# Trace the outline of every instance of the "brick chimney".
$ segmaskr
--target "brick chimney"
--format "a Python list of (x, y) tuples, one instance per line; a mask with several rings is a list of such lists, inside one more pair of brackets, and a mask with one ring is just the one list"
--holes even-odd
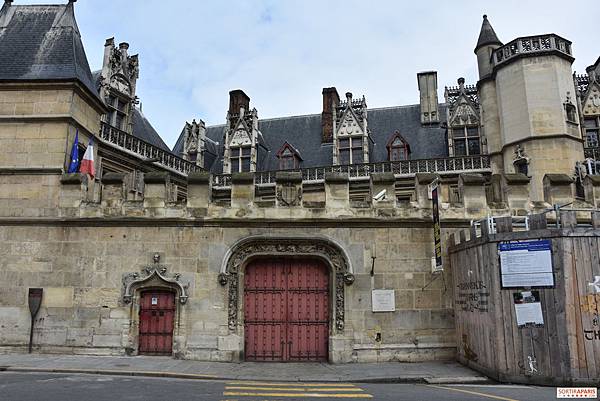
[(337, 106), (339, 105), (340, 101), (339, 95), (335, 87), (328, 88), (323, 88), (322, 92), (323, 98), (322, 125), (322, 143), (328, 143), (332, 142), (333, 138), (334, 124), (334, 114)]
[(229, 105), (229, 109), (228, 111), (230, 115), (240, 115), (240, 109), (243, 108), (245, 112), (249, 112), (249, 107), (250, 99), (242, 90), (238, 89), (237, 90), (233, 90), (229, 92), (230, 98)]

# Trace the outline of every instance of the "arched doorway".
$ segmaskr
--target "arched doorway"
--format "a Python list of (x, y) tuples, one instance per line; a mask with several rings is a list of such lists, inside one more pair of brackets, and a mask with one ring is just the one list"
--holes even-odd
[(245, 356), (247, 361), (327, 361), (328, 355), (330, 303), (329, 299), (330, 287), (329, 269), (322, 260), (313, 258), (283, 258), (260, 258), (250, 261), (246, 267), (244, 278), (244, 328)]
[(152, 355), (171, 355), (173, 348), (173, 335), (176, 309), (175, 296), (175, 292), (163, 289), (150, 289), (141, 291), (140, 296), (139, 321), (139, 354)]

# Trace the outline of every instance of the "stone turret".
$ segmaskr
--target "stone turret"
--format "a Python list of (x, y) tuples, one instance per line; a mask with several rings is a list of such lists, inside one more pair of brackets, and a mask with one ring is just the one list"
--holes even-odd
[(479, 80), (477, 84), (481, 113), (481, 123), (482, 137), (486, 138), (487, 151), (490, 155), (490, 162), (493, 173), (500, 173), (504, 172), (503, 160), (500, 154), (501, 149), (500, 136), (500, 125), (495, 81), (491, 79), (492, 69), (492, 52), (503, 45), (498, 38), (486, 15), (484, 15), (480, 33), (474, 52), (477, 56), (479, 75)]
[(493, 28), (486, 15), (483, 15), (483, 20), (478, 40), (474, 51), (477, 56), (478, 63), (479, 76), (481, 80), (491, 74), (492, 70), (491, 58), (492, 52), (503, 44), (498, 38)]
[(487, 140), (493, 173), (524, 173), (531, 177), (532, 201), (542, 200), (544, 196), (542, 180), (545, 173), (573, 175), (576, 162), (584, 159), (577, 110), (571, 99), (575, 95), (571, 66), (574, 59), (571, 52), (571, 42), (554, 34), (538, 35), (518, 38), (504, 45), (500, 42), (485, 15), (481, 31), (475, 50), (478, 60), (480, 80), (478, 84), (482, 113), (482, 125)]

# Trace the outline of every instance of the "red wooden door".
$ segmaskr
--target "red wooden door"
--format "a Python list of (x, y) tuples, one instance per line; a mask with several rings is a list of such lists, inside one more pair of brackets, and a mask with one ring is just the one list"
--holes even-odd
[(149, 291), (141, 293), (140, 306), (139, 337), (139, 354), (162, 355), (171, 355), (172, 351), (174, 321), (175, 309), (175, 298), (174, 293), (162, 291)]
[(246, 270), (244, 286), (245, 342), (246, 360), (257, 361), (320, 361), (327, 360), (328, 351), (329, 315), (329, 280), (327, 267), (319, 260), (261, 260), (251, 263)]

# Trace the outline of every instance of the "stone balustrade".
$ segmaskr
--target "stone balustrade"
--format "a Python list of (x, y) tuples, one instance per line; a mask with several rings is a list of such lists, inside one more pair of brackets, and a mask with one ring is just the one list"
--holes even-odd
[[(320, 192), (303, 180), (299, 172), (280, 172), (276, 177), (275, 200), (262, 200), (257, 198), (256, 174), (250, 173), (241, 173), (232, 175), (229, 199), (217, 198), (211, 188), (214, 182), (210, 175), (204, 172), (195, 172), (188, 177), (188, 198), (182, 202), (170, 202), (167, 191), (168, 173), (152, 173), (145, 176), (145, 192), (143, 200), (127, 200), (123, 190), (122, 176), (117, 174), (108, 175), (103, 181), (100, 203), (86, 201), (86, 180), (78, 174), (65, 175), (62, 181), (59, 206), (63, 217), (99, 218), (112, 216), (127, 217), (195, 219), (262, 219), (275, 220), (292, 218), (312, 220), (319, 219), (410, 219), (430, 221), (432, 212), (430, 184), (437, 179), (440, 187), (440, 211), (442, 220), (454, 220), (461, 221), (479, 219), (489, 215), (520, 216), (545, 211), (557, 204), (563, 205), (577, 202), (582, 207), (592, 208), (600, 205), (600, 181), (595, 177), (590, 176), (584, 181), (586, 200), (574, 199), (574, 182), (569, 176), (557, 174), (547, 174), (544, 178), (544, 200), (530, 200), (530, 178), (519, 174), (493, 175), (491, 181), (481, 174), (465, 173), (458, 176), (458, 200), (450, 197), (449, 187), (455, 185), (436, 174), (422, 173), (416, 175), (412, 197), (408, 202), (397, 202), (396, 179), (392, 173), (375, 173), (369, 176), (368, 196), (364, 202), (353, 202), (350, 198), (350, 181), (347, 173), (326, 173)], [(493, 185), (499, 186), (498, 190), (490, 191)]]
[(538, 35), (518, 38), (504, 45), (493, 51), (492, 58), (492, 62), (494, 67), (501, 65), (524, 55), (530, 56), (541, 55), (549, 53), (557, 53), (567, 57), (573, 59), (572, 55), (571, 42), (555, 34), (549, 34), (545, 35)]

